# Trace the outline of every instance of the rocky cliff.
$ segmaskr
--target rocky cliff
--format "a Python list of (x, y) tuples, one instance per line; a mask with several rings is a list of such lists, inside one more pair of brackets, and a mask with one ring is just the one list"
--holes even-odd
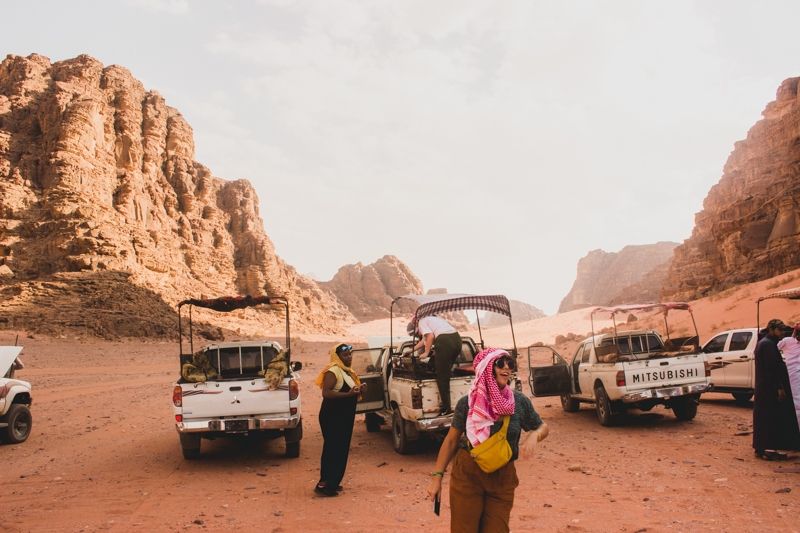
[[(37, 326), (34, 316), (19, 310), (29, 307), (25, 294), (47, 287), (50, 301), (71, 300), (64, 313), (54, 316), (68, 327), (71, 320), (92, 323), (91, 317), (115, 312), (112, 305), (85, 297), (89, 286), (110, 299), (129, 292), (128, 284), (141, 288), (158, 309), (154, 321), (172, 315), (164, 312), (182, 298), (245, 294), (275, 294), (289, 297), (294, 329), (336, 332), (353, 317), (328, 294), (277, 257), (273, 244), (264, 231), (256, 193), (247, 180), (227, 181), (214, 176), (210, 170), (194, 160), (193, 130), (176, 109), (169, 107), (158, 93), (146, 90), (125, 68), (104, 65), (88, 56), (52, 63), (44, 56), (32, 55), (27, 57), (8, 56), (0, 65), (0, 286), (2, 293), (0, 312), (19, 327)], [(276, 322), (276, 317), (241, 313), (242, 320)], [(46, 282), (58, 279), (59, 290)], [(141, 321), (142, 331), (148, 331), (148, 321)], [(104, 282), (116, 289), (103, 292)], [(143, 316), (151, 303), (143, 303)], [(123, 276), (102, 274), (119, 271)]]
[(594, 305), (607, 305), (615, 301), (618, 296), (633, 300), (653, 300), (652, 295), (658, 295), (662, 287), (656, 287), (654, 293), (640, 294), (631, 288), (652, 271), (670, 261), (677, 243), (669, 242), (660, 242), (655, 244), (626, 246), (619, 252), (611, 253), (600, 250), (594, 250), (579, 260), (576, 279), (571, 290), (560, 304), (559, 313)]
[[(358, 320), (365, 321), (388, 317), (392, 300), (397, 296), (422, 293), (422, 283), (407, 266), (395, 256), (387, 255), (368, 265), (358, 263), (341, 267), (330, 281), (318, 283), (324, 288), (330, 291)], [(409, 303), (400, 301), (395, 307), (395, 313), (408, 313), (413, 310)]]
[(721, 179), (709, 192), (703, 203), (703, 210), (696, 215), (692, 236), (676, 249), (665, 287), (665, 296), (680, 299), (692, 299), (716, 292), (731, 286), (769, 278), (800, 266), (800, 178), (800, 96), (798, 92), (799, 77), (784, 80), (777, 91), (776, 99), (767, 105), (760, 120), (749, 131), (745, 140), (737, 142), (724, 167)]

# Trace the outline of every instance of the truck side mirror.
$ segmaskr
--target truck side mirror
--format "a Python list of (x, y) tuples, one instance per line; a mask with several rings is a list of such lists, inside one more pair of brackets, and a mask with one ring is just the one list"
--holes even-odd
[(298, 361), (293, 361), (291, 364), (291, 369), (293, 372), (298, 371), (302, 369), (302, 363)]

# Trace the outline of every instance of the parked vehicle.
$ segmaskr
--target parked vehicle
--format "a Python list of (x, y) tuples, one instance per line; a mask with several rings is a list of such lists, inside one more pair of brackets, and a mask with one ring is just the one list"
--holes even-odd
[(29, 437), (32, 426), (32, 417), (30, 409), (32, 400), (30, 383), (15, 378), (15, 372), (23, 367), (19, 356), (23, 348), (19, 346), (0, 346), (0, 440), (12, 444), (22, 443)]
[[(211, 439), (239, 435), (251, 435), (272, 438), (283, 437), (285, 441), (285, 456), (294, 458), (299, 456), (302, 436), (302, 421), (299, 388), (296, 374), (302, 367), (301, 363), (290, 361), (289, 306), (286, 298), (273, 296), (249, 297), (226, 297), (208, 300), (194, 299), (184, 300), (178, 304), (181, 375), (174, 387), (173, 398), (175, 424), (184, 458), (195, 459), (200, 456), (201, 438)], [(262, 304), (285, 314), (285, 344), (272, 341), (246, 341), (209, 344), (195, 353), (193, 345), (191, 306), (202, 307), (222, 312), (249, 307)], [(189, 351), (184, 353), (181, 311), (183, 306), (189, 306)]]
[(738, 403), (745, 404), (754, 396), (754, 382), (755, 378), (754, 363), (755, 359), (754, 354), (759, 337), (757, 328), (739, 328), (717, 333), (704, 345), (702, 350), (706, 354), (711, 373), (711, 379), (712, 385), (709, 391), (731, 393)]
[[(699, 336), (670, 338), (666, 315), (672, 310), (685, 310), (692, 313), (687, 303), (660, 303), (596, 308), (591, 315), (593, 325), (597, 313), (610, 313), (614, 322), (613, 333), (594, 334), (579, 344), (569, 364), (553, 348), (539, 344), (528, 347), (529, 384), (535, 397), (560, 396), (563, 409), (568, 412), (578, 412), (581, 403), (594, 404), (599, 423), (604, 426), (614, 425), (619, 415), (632, 408), (648, 411), (658, 404), (671, 409), (679, 420), (691, 420), (696, 416), (700, 394), (708, 389), (710, 383), (709, 370), (705, 356), (699, 349)], [(665, 339), (655, 330), (618, 331), (615, 317), (619, 313), (629, 314), (639, 312), (651, 313), (655, 311), (664, 313), (666, 332)], [(534, 366), (533, 361), (537, 350), (543, 350), (551, 364), (546, 366)]]
[[(453, 414), (439, 415), (440, 400), (436, 377), (432, 362), (422, 364), (413, 349), (418, 339), (412, 338), (396, 345), (392, 344), (379, 348), (354, 350), (352, 366), (359, 372), (360, 379), (367, 384), (366, 394), (358, 403), (357, 412), (366, 413), (367, 431), (379, 431), (382, 424), (391, 421), (394, 448), (397, 453), (406, 454), (413, 452), (417, 441), (425, 434), (443, 434), (450, 428)], [(501, 295), (479, 296), (456, 294), (444, 295), (411, 295), (395, 298), (390, 308), (392, 318), (395, 303), (403, 299), (413, 301), (417, 306), (413, 320), (440, 313), (468, 310), (485, 310), (508, 316), (514, 347), (509, 350), (516, 359), (517, 353), (513, 332), (510, 308), (507, 298)], [(470, 337), (462, 335), (462, 350), (453, 367), (450, 387), (451, 405), (455, 405), (460, 398), (468, 392), (474, 377), (473, 358), (484, 346), (482, 330), (478, 322), (479, 339), (477, 343)], [(517, 379), (516, 386), (521, 390), (521, 382)], [(390, 326), (390, 340), (394, 338)]]
[(711, 369), (712, 391), (731, 393), (738, 403), (746, 404), (754, 396), (755, 380), (755, 348), (760, 336), (760, 306), (763, 301), (771, 299), (779, 299), (800, 300), (800, 288), (794, 288), (771, 293), (757, 299), (757, 327), (732, 329), (715, 334), (703, 347), (703, 352), (707, 354), (708, 361)]

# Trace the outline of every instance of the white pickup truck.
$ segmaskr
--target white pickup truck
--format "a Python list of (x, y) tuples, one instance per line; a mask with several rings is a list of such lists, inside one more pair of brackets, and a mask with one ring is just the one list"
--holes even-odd
[[(440, 398), (432, 361), (425, 363), (419, 361), (413, 349), (416, 339), (412, 339), (395, 346), (354, 351), (352, 364), (367, 387), (364, 397), (358, 403), (357, 412), (365, 413), (367, 430), (371, 432), (379, 431), (381, 424), (391, 420), (394, 450), (401, 454), (412, 453), (421, 437), (427, 434), (443, 434), (450, 428), (453, 414), (440, 415)], [(467, 310), (484, 310), (507, 316), (513, 337), (510, 307), (507, 298), (501, 295), (490, 295), (436, 294), (432, 295), (409, 295), (395, 298), (390, 309), (390, 325), (395, 303), (401, 300), (409, 300), (418, 306), (411, 320), (416, 321), (425, 316)], [(474, 378), (473, 358), (484, 345), (481, 327), (478, 321), (479, 342), (462, 335), (462, 349), (453, 366), (450, 384), (450, 403), (453, 407), (461, 397), (467, 394)], [(515, 358), (517, 353), (515, 346), (508, 350)], [(515, 377), (517, 390), (521, 390), (521, 382)]]
[[(692, 420), (696, 415), (700, 394), (708, 389), (710, 384), (710, 371), (704, 354), (699, 352), (698, 336), (675, 338), (664, 341), (655, 330), (617, 331), (615, 322), (614, 333), (594, 335), (580, 343), (570, 363), (549, 347), (535, 344), (528, 349), (530, 371), (529, 378), (533, 396), (561, 396), (562, 407), (568, 412), (578, 411), (581, 403), (594, 404), (599, 422), (606, 427), (617, 421), (618, 416), (630, 408), (649, 410), (660, 404), (671, 409), (679, 420)], [(622, 312), (688, 309), (688, 304), (671, 303), (621, 306), (617, 308), (599, 308), (594, 312), (603, 311), (614, 313)], [(535, 366), (536, 352), (543, 349), (550, 364), (546, 366)]]
[(23, 367), (18, 357), (22, 350), (22, 346), (0, 346), (0, 440), (13, 444), (24, 442), (30, 434), (32, 426), (32, 419), (30, 408), (32, 401), (30, 383), (15, 378), (15, 371)]
[(720, 332), (714, 336), (703, 346), (702, 350), (706, 355), (711, 372), (712, 391), (731, 393), (738, 404), (745, 404), (754, 396), (755, 364), (755, 347), (758, 341), (758, 328), (741, 328)]
[(286, 318), (286, 349), (274, 341), (246, 341), (211, 344), (196, 352), (184, 353), (181, 332), (181, 375), (174, 387), (172, 402), (175, 422), (184, 458), (195, 459), (200, 456), (201, 438), (211, 439), (239, 435), (258, 435), (270, 438), (283, 437), (285, 441), (285, 456), (294, 458), (299, 456), (302, 433), (301, 405), (296, 372), (303, 367), (299, 362), (290, 362), (288, 318), (288, 302), (282, 297), (261, 297), (221, 298), (210, 300), (184, 300), (179, 306), (190, 305), (225, 311), (263, 304), (284, 309)]

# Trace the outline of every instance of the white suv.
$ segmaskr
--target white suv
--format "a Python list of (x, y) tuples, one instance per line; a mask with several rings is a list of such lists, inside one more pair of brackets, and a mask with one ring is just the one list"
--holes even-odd
[(22, 350), (22, 346), (0, 346), (0, 436), (5, 442), (14, 444), (24, 442), (28, 437), (32, 427), (32, 418), (30, 408), (32, 402), (31, 391), (31, 383), (14, 378), (15, 371), (24, 367), (18, 357)]

